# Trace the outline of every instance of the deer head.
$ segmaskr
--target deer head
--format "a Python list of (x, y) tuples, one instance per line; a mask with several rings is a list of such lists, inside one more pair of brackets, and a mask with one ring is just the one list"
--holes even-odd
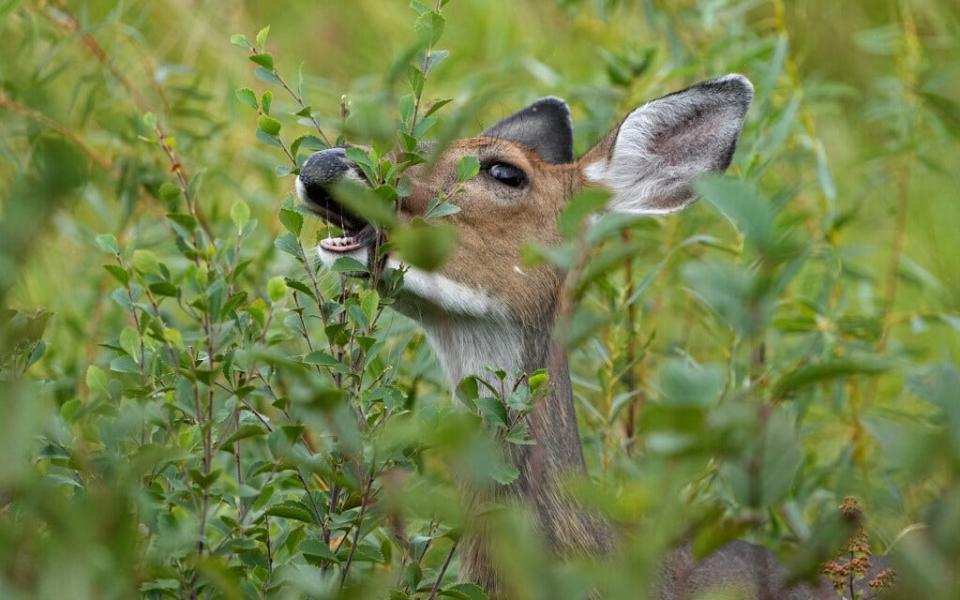
[[(462, 211), (449, 217), (459, 232), (459, 247), (436, 274), (410, 269), (406, 277), (400, 310), (425, 321), (443, 318), (499, 323), (544, 329), (551, 319), (563, 275), (548, 267), (524, 269), (519, 256), (526, 241), (549, 245), (558, 243), (557, 216), (568, 199), (584, 186), (603, 186), (611, 192), (608, 210), (639, 214), (665, 214), (683, 209), (696, 199), (691, 184), (698, 175), (724, 170), (730, 163), (752, 94), (752, 85), (741, 75), (728, 75), (649, 102), (633, 111), (597, 145), (577, 161), (573, 156), (573, 131), (569, 108), (562, 100), (545, 97), (488, 128), (478, 137), (460, 140), (447, 147), (432, 165), (410, 168), (411, 193), (399, 202), (400, 219), (419, 218), (439, 192), (444, 192)], [(316, 153), (306, 161), (296, 183), (300, 201), (344, 228), (344, 237), (323, 240), (318, 249), (320, 260), (329, 265), (344, 254), (366, 263), (373, 260), (374, 229), (336, 203), (327, 190), (340, 177), (361, 179), (361, 171), (346, 158), (344, 149), (336, 148)], [(481, 164), (480, 174), (463, 185), (457, 180), (456, 165), (463, 156), (475, 156)], [(461, 184), (463, 193), (453, 194)]]

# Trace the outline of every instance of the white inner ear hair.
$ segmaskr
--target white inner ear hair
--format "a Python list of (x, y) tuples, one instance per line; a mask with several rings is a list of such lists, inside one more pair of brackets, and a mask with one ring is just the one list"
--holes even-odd
[[(683, 209), (696, 199), (690, 186), (695, 177), (711, 171), (724, 170), (728, 164), (742, 125), (752, 86), (740, 75), (731, 75), (648, 103), (633, 111), (621, 124), (610, 158), (590, 164), (584, 170), (587, 178), (608, 188), (613, 194), (608, 206), (611, 210), (643, 214), (667, 214)], [(711, 89), (710, 84), (721, 84), (730, 79), (746, 82), (742, 89), (748, 93), (745, 99), (728, 90)]]

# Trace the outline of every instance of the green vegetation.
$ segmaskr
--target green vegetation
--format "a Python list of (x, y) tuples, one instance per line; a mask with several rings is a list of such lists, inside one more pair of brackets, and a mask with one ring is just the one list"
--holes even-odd
[[(435, 268), (456, 241), (442, 217), (455, 210), (456, 198), (437, 198), (428, 222), (398, 226), (389, 207), (403, 191), (402, 170), (420, 159), (417, 142), (469, 136), (535, 98), (556, 94), (572, 104), (579, 153), (641, 102), (715, 75), (737, 70), (754, 80), (757, 95), (729, 175), (700, 182), (702, 201), (680, 216), (581, 223), (595, 197), (581, 196), (562, 217), (567, 241), (557, 249), (530, 248), (529, 259), (571, 267), (577, 278), (565, 291), (576, 308), (565, 330), (589, 475), (569, 488), (614, 523), (621, 544), (613, 555), (591, 560), (549, 558), (524, 512), (502, 510), (493, 529), (513, 598), (581, 598), (594, 588), (611, 598), (635, 598), (649, 584), (666, 549), (687, 536), (702, 553), (738, 536), (775, 549), (798, 576), (810, 576), (842, 550), (852, 558), (888, 556), (900, 598), (954, 598), (960, 586), (960, 171), (960, 7), (946, 0), (851, 2), (760, 0), (483, 0), (233, 3), (0, 0), (0, 581), (2, 598), (190, 598), (484, 598), (477, 586), (457, 582), (457, 543), (473, 516), (452, 478), (456, 468), (481, 482), (509, 483), (517, 473), (502, 457), (504, 444), (529, 442), (521, 422), (503, 418), (530, 410), (544, 378), (534, 373), (513, 391), (464, 382), (455, 401), (420, 330), (389, 308), (403, 272), (386, 271), (380, 291), (344, 274), (366, 268), (343, 258), (331, 271), (314, 264), (312, 246), (330, 227), (296, 208), (292, 174), (311, 152), (343, 139), (372, 149), (350, 151), (377, 189), (344, 191), (345, 201), (391, 230), (407, 263)], [(835, 561), (826, 569), (840, 581), (863, 578)], [(465, 160), (458, 173), (466, 181), (478, 167)]]

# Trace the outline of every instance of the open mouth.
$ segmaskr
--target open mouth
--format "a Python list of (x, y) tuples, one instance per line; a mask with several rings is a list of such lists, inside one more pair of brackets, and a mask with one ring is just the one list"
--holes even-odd
[(372, 225), (366, 224), (357, 233), (349, 233), (345, 231), (343, 236), (339, 237), (330, 237), (320, 240), (319, 247), (328, 252), (342, 254), (346, 254), (365, 247), (371, 244), (376, 239), (376, 230)]
[(323, 251), (336, 254), (348, 254), (374, 244), (379, 234), (376, 228), (365, 220), (342, 206), (331, 194), (331, 187), (340, 179), (344, 178), (366, 183), (362, 173), (352, 162), (345, 158), (345, 152), (343, 148), (336, 147), (313, 154), (304, 164), (296, 180), (296, 194), (306, 208), (343, 232), (340, 236), (329, 236), (318, 243)]

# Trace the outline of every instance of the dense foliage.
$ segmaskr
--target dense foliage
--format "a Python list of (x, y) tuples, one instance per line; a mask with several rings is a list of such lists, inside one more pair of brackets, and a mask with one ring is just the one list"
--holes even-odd
[[(755, 101), (731, 172), (699, 183), (703, 201), (682, 215), (656, 219), (588, 218), (604, 197), (583, 193), (560, 218), (565, 244), (527, 250), (529, 264), (548, 261), (570, 271), (560, 331), (569, 349), (589, 475), (569, 488), (614, 523), (620, 543), (615, 554), (592, 561), (551, 559), (524, 512), (498, 509), (492, 534), (515, 598), (635, 597), (652, 579), (665, 549), (685, 538), (704, 553), (737, 536), (774, 548), (799, 578), (827, 572), (845, 598), (872, 559), (890, 566), (874, 587), (895, 579), (899, 597), (953, 598), (960, 587), (960, 290), (959, 185), (960, 10), (950, 2), (612, 1), (293, 2), (223, 6), (213, 3), (0, 0), (0, 560), (0, 597), (163, 597), (484, 598), (477, 586), (457, 582), (458, 542), (480, 507), (453, 482), (454, 470), (478, 482), (510, 483), (517, 472), (504, 458), (506, 445), (530, 443), (523, 421), (545, 379), (531, 372), (512, 390), (469, 378), (452, 394), (416, 324), (389, 309), (404, 272), (390, 268), (365, 280), (345, 275), (367, 267), (343, 258), (330, 270), (315, 264), (312, 247), (333, 227), (301, 212), (292, 196), (292, 176), (311, 152), (345, 140), (370, 149), (349, 151), (376, 189), (343, 189), (343, 201), (384, 227), (405, 263), (435, 269), (457, 241), (444, 217), (458, 210), (456, 196), (436, 198), (426, 220), (400, 225), (390, 213), (408, 167), (431, 158), (418, 142), (466, 136), (537, 97), (558, 94), (571, 103), (581, 153), (640, 102), (719, 73), (742, 71), (757, 85)], [(475, 161), (458, 165), (461, 182), (477, 174)]]

